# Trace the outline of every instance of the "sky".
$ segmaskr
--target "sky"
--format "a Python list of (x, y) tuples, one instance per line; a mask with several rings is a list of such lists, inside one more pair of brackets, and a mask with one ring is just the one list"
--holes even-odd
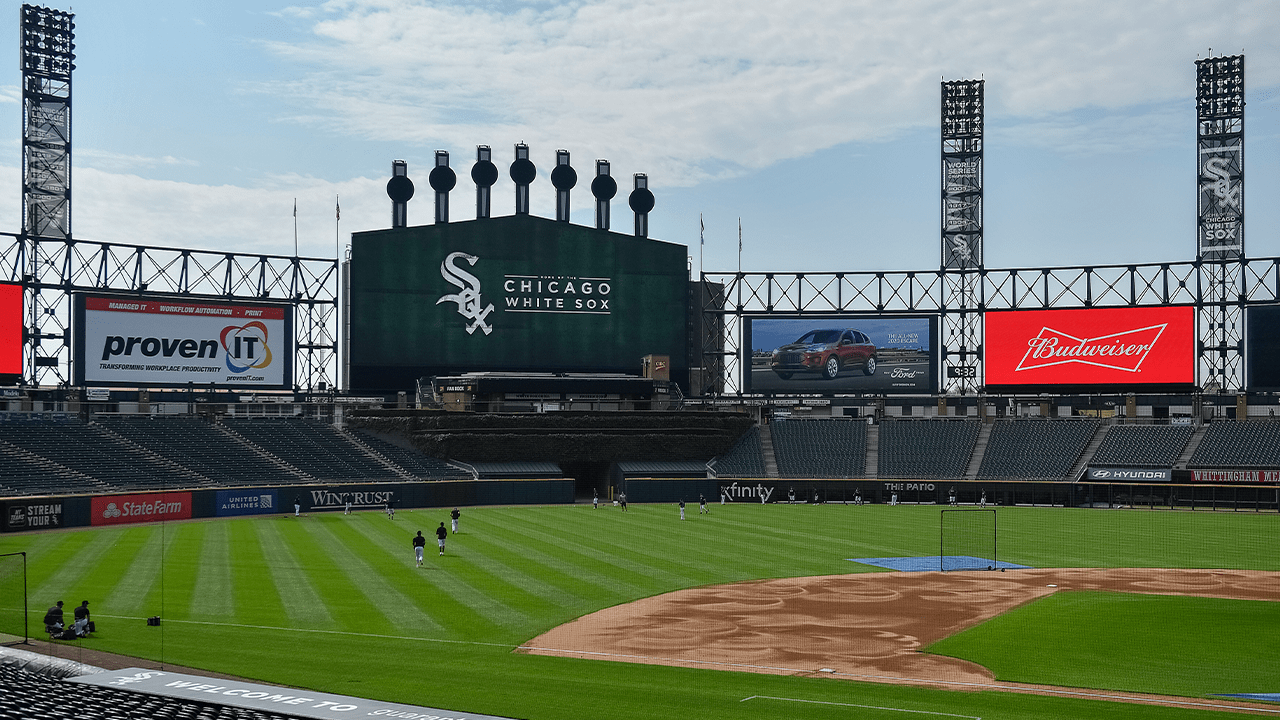
[[(507, 174), (515, 142), (528, 142), (539, 175), (532, 188), (533, 214), (554, 218), (555, 191), (548, 180), (557, 148), (569, 150), (580, 181), (572, 195), (573, 223), (595, 224), (589, 185), (596, 157), (608, 159), (621, 189), (613, 204), (614, 230), (633, 231), (626, 199), (633, 173), (646, 173), (656, 200), (649, 236), (689, 246), (692, 271), (860, 271), (937, 269), (940, 261), (940, 81), (986, 80), (985, 263), (990, 268), (1113, 264), (1194, 260), (1196, 209), (1194, 62), (1200, 56), (1246, 54), (1246, 254), (1280, 257), (1280, 5), (1273, 0), (1096, 2), (1079, 0), (733, 1), (342, 0), (298, 5), (261, 0), (84, 0), (61, 8), (76, 13), (76, 68), (73, 78), (73, 235), (81, 240), (289, 255), (297, 248), (305, 256), (334, 258), (353, 232), (390, 226), (390, 202), (384, 191), (393, 160), (405, 159), (418, 190), (408, 209), (411, 226), (433, 222), (433, 200), (427, 177), (436, 150), (448, 150), (460, 182), (450, 197), (452, 221), (475, 217), (470, 167), (478, 144), (492, 145), (501, 180), (494, 188), (493, 215), (514, 213), (514, 188)], [(21, 101), (16, 3), (0, 17), (0, 37), (15, 43), (0, 76), (0, 231), (18, 232), (21, 221)]]

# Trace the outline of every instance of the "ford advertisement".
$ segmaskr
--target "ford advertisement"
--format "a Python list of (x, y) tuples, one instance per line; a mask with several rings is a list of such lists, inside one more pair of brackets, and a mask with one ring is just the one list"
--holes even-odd
[(749, 318), (744, 324), (744, 347), (750, 348), (750, 363), (744, 363), (744, 390), (754, 393), (810, 393), (829, 394), (855, 392), (893, 393), (933, 393), (938, 386), (936, 340), (937, 318), (929, 316), (885, 316), (848, 315), (842, 316), (791, 318)]
[(1195, 310), (1192, 306), (1117, 308), (986, 312), (984, 347), (985, 383), (988, 388), (1110, 388), (1128, 390), (1140, 388), (1187, 388), (1195, 384)]
[(157, 296), (80, 294), (74, 299), (76, 384), (107, 386), (180, 386), (190, 384), (243, 388), (280, 389), (292, 387), (292, 309), (285, 305), (253, 305)]

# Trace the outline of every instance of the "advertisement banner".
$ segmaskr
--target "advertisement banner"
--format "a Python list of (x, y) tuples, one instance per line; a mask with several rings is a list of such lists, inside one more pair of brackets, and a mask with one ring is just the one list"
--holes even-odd
[(292, 309), (282, 305), (250, 305), (142, 296), (113, 296), (76, 295), (76, 383), (103, 385), (215, 385), (251, 388), (287, 388), (292, 386)]
[(937, 389), (936, 316), (834, 316), (798, 318), (748, 318), (744, 327), (744, 345), (751, 348), (751, 362), (744, 365), (743, 385), (746, 392), (763, 393), (810, 393), (827, 394), (857, 392), (895, 393), (933, 393)]
[(1249, 306), (1245, 311), (1246, 369), (1246, 385), (1249, 390), (1264, 392), (1280, 392), (1280, 305)]
[(1193, 482), (1218, 483), (1280, 483), (1280, 470), (1191, 470)]
[(22, 371), (23, 309), (23, 291), (20, 285), (0, 284), (0, 378), (6, 375), (21, 376)]
[(95, 526), (186, 519), (192, 517), (191, 492), (163, 493), (102, 496), (94, 497), (91, 502), (91, 524)]
[(1172, 470), (1163, 468), (1157, 469), (1145, 469), (1102, 467), (1089, 467), (1086, 473), (1086, 480), (1105, 482), (1166, 482), (1172, 480)]
[(215, 515), (220, 516), (227, 516), (284, 512), (279, 506), (277, 489), (240, 489), (238, 490), (217, 490), (215, 501)]
[(1054, 386), (1186, 386), (1195, 383), (1195, 310), (1191, 306), (1173, 307), (1107, 308), (1072, 310), (1004, 311), (985, 313), (985, 382), (987, 386), (1049, 387)]
[(395, 505), (400, 499), (400, 493), (387, 486), (333, 486), (319, 488), (309, 487), (299, 492), (293, 501), (301, 504), (304, 509), (335, 509), (344, 508), (347, 502), (351, 502), (353, 509), (383, 508), (389, 503)]
[(11, 531), (49, 529), (59, 528), (63, 526), (63, 506), (60, 500), (43, 500), (11, 501), (6, 504), (4, 515), (4, 531)]

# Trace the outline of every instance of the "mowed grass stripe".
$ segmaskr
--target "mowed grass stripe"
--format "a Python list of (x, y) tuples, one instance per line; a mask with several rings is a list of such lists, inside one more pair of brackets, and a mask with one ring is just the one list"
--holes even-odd
[[(90, 600), (92, 610), (97, 610), (109, 589), (121, 579), (116, 557), (120, 555), (125, 533), (117, 532), (100, 537), (99, 542), (82, 546), (82, 552), (67, 563), (68, 570), (49, 579), (39, 587), (30, 584), (32, 605), (51, 606), (58, 598), (66, 601), (69, 607), (85, 599)], [(135, 549), (142, 540), (139, 536), (138, 543), (133, 544)], [(36, 602), (38, 597), (42, 602)]]
[[(539, 525), (526, 528), (519, 533), (532, 541), (587, 560), (594, 557), (596, 561), (611, 566), (624, 575), (638, 579), (652, 592), (654, 589), (696, 583), (696, 578), (663, 568), (664, 563), (655, 556), (606, 540), (603, 534), (589, 535), (575, 533), (575, 526), (562, 518), (553, 531)], [(625, 518), (614, 531), (613, 535), (625, 534), (632, 537), (639, 531), (637, 527), (628, 528)], [(641, 522), (636, 512), (636, 527)], [(647, 528), (648, 532), (654, 532), (654, 528)]]
[(218, 572), (216, 567), (206, 568), (201, 561), (205, 537), (212, 523), (197, 523), (172, 524), (164, 531), (169, 536), (163, 571), (163, 580), (165, 584), (165, 616), (175, 618), (185, 618), (190, 616), (192, 602), (195, 596), (197, 582), (208, 572)]
[(231, 520), (223, 523), (227, 528), (235, 617), (238, 622), (255, 625), (279, 625), (287, 614), (267, 563), (253, 521)]
[(584, 547), (579, 549), (569, 550), (551, 544), (532, 534), (521, 531), (516, 524), (509, 523), (488, 522), (482, 524), (481, 531), (498, 541), (503, 541), (532, 562), (578, 578), (612, 597), (624, 598), (645, 596), (652, 593), (651, 584), (639, 582), (638, 577), (604, 554)]
[[(469, 612), (456, 615), (457, 625), (446, 625), (451, 631), (469, 639), (507, 638), (507, 634), (499, 632), (498, 627), (510, 629), (527, 627), (528, 617), (526, 613), (502, 602), (492, 595), (477, 587), (465, 576), (465, 553), (461, 552), (456, 543), (452, 546), (447, 545), (447, 555), (439, 556), (434, 542), (429, 541), (424, 569), (418, 570), (411, 565), (407, 569), (416, 573), (421, 582), (431, 586), (434, 592), (430, 597), (432, 603), (455, 602), (462, 607), (469, 608)], [(381, 539), (381, 543), (394, 544), (407, 549), (410, 537), (407, 526), (396, 522), (372, 522), (367, 525)]]
[(490, 575), (503, 578), (529, 595), (529, 606), (532, 614), (544, 615), (560, 609), (570, 612), (595, 606), (586, 596), (582, 592), (588, 589), (595, 590), (590, 594), (597, 595), (600, 589), (585, 583), (577, 582), (573, 576), (544, 564), (531, 560), (527, 554), (517, 552), (508, 546), (494, 541), (481, 533), (467, 532), (466, 543), (475, 553), (468, 556), (473, 565)]
[(173, 533), (163, 532), (158, 524), (129, 528), (121, 544), (130, 550), (124, 553), (114, 552), (109, 561), (117, 570), (119, 579), (115, 586), (106, 596), (100, 611), (110, 614), (140, 617), (162, 614), (160, 576), (165, 551), (164, 544), (173, 538)]
[(402, 633), (438, 635), (446, 630), (427, 610), (427, 604), (421, 600), (420, 587), (414, 587), (407, 570), (416, 570), (411, 563), (407, 568), (402, 558), (394, 558), (355, 529), (346, 518), (314, 518), (307, 528), (319, 544), (328, 551), (355, 584)]
[(311, 581), (311, 577), (285, 539), (280, 527), (285, 523), (294, 521), (265, 516), (252, 523), (264, 560), (263, 568), (247, 568), (244, 573), (251, 578), (256, 576), (259, 582), (271, 582), (284, 609), (283, 615), (266, 625), (338, 629), (337, 624), (321, 595)]
[(235, 594), (230, 555), (229, 522), (199, 523), (206, 528), (198, 558), (199, 566), (198, 576), (189, 605), (189, 617), (193, 619), (204, 619), (224, 621), (235, 617)]
[(619, 569), (610, 566), (614, 573), (599, 572), (602, 563), (588, 565), (576, 564), (558, 554), (546, 551), (508, 527), (485, 523), (473, 523), (472, 527), (478, 524), (481, 528), (468, 533), (468, 541), (472, 543), (477, 536), (485, 538), (478, 546), (483, 548), (492, 547), (503, 557), (512, 559), (517, 564), (525, 567), (524, 573), (536, 573), (545, 580), (575, 596), (592, 596), (620, 600), (644, 592), (646, 588), (630, 581), (629, 577)]
[(387, 633), (394, 631), (395, 626), (387, 617), (382, 608), (370, 601), (363, 588), (354, 581), (333, 557), (317, 536), (315, 523), (311, 517), (299, 518), (290, 517), (282, 523), (277, 525), (286, 544), (320, 596), (329, 608), (330, 613), (339, 629), (348, 630), (359, 628), (366, 632)]

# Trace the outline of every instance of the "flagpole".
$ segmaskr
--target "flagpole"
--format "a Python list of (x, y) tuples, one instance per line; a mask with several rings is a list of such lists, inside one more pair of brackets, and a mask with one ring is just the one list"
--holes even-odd
[(702, 214), (701, 212), (699, 217), (700, 227), (700, 242), (699, 265), (699, 279), (701, 279), (704, 271), (704, 266), (703, 255), (705, 243), (705, 225)]
[(295, 247), (295, 257), (298, 257), (298, 242), (297, 219), (297, 208), (296, 197), (294, 200), (293, 216)]
[(739, 216), (738, 223), (739, 236), (738, 257), (738, 273), (741, 274), (742, 268), (742, 254), (743, 246), (741, 218)]

